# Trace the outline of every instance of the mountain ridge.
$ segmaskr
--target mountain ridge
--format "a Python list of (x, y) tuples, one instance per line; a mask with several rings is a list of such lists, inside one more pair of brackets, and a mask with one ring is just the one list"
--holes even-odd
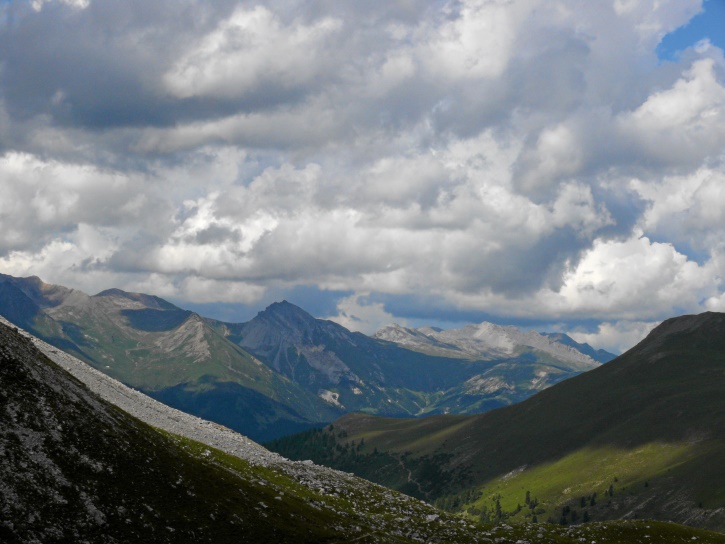
[[(563, 508), (594, 520), (637, 516), (672, 520), (721, 530), (725, 529), (725, 491), (717, 484), (725, 479), (725, 329), (725, 314), (711, 313), (667, 319), (636, 346), (609, 363), (552, 386), (519, 403), (477, 415), (435, 416), (418, 420), (378, 418), (367, 414), (348, 414), (332, 424), (335, 430), (326, 450), (317, 445), (330, 429), (278, 440), (274, 449), (288, 456), (301, 444), (320, 455), (312, 459), (364, 474), (366, 464), (376, 468), (365, 476), (410, 492), (420, 485), (428, 500), (479, 519), (492, 520), (499, 500), (501, 516), (520, 521), (531, 520), (535, 511), (558, 522)], [(521, 508), (526, 490), (539, 501), (535, 509)], [(364, 445), (347, 457), (333, 453), (363, 440)], [(417, 482), (411, 491), (410, 480)]]
[(596, 363), (608, 362), (616, 356), (603, 350), (596, 350), (587, 344), (579, 344), (563, 333), (538, 333), (534, 331), (524, 331), (512, 326), (503, 326), (484, 321), (478, 324), (470, 324), (458, 329), (439, 330), (429, 327), (413, 329), (394, 324), (382, 328), (372, 335), (376, 338), (392, 341), (423, 353), (448, 354), (454, 357), (486, 359), (509, 357), (528, 348), (544, 352), (569, 363), (582, 365), (584, 369), (596, 368)]
[[(475, 413), (519, 401), (544, 388), (588, 368), (531, 348), (479, 361), (472, 355), (450, 357), (413, 351), (401, 345), (350, 331), (332, 321), (318, 319), (287, 301), (272, 304), (245, 323), (228, 323), (207, 318), (152, 295), (108, 289), (91, 296), (79, 291), (43, 283), (38, 277), (20, 278), (0, 275), (0, 313), (7, 312), (10, 320), (116, 378), (178, 408), (217, 421), (260, 440), (325, 424), (345, 413), (357, 410), (391, 416), (419, 416), (438, 413)], [(430, 328), (429, 334), (445, 334)]]

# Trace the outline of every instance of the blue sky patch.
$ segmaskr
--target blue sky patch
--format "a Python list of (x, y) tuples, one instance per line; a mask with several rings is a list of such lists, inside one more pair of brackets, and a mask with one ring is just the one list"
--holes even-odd
[(704, 39), (709, 39), (713, 45), (725, 50), (725, 0), (705, 0), (702, 11), (694, 17), (685, 25), (666, 35), (657, 47), (657, 54), (660, 59), (672, 61), (677, 59), (681, 52)]

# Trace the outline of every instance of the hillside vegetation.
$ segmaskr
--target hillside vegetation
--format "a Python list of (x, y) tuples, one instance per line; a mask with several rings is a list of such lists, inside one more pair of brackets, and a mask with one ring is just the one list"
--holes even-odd
[(252, 444), (253, 460), (223, 452), (203, 443), (153, 428), (103, 400), (37, 350), (29, 338), (0, 323), (0, 540), (5, 543), (65, 542), (122, 543), (128, 542), (193, 543), (211, 542), (294, 543), (518, 542), (571, 543), (583, 541), (628, 542), (725, 542), (725, 536), (675, 525), (644, 522), (595, 524), (573, 529), (539, 526), (479, 525), (451, 516), (425, 504), (349, 475), (307, 463), (292, 463), (268, 453), (259, 458), (260, 449)]
[(654, 330), (642, 343), (610, 363), (556, 385), (518, 404), (476, 416), (437, 416), (418, 420), (378, 418), (362, 414), (348, 414), (323, 431), (313, 431), (274, 442), (269, 447), (293, 458), (308, 447), (312, 459), (334, 466), (343, 466), (373, 480), (400, 489), (452, 511), (462, 512), (473, 519), (488, 521), (547, 521), (570, 524), (588, 520), (651, 518), (725, 530), (725, 395), (725, 314), (709, 313), (667, 320)]

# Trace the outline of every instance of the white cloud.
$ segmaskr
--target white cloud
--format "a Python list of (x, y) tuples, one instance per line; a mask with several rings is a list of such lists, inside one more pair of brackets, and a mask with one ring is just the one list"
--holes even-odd
[(33, 246), (43, 245), (44, 241), (57, 237), (59, 232), (74, 230), (81, 223), (98, 227), (125, 225), (129, 222), (144, 223), (151, 208), (155, 209), (157, 217), (165, 211), (163, 203), (155, 199), (144, 190), (145, 176), (129, 175), (104, 169), (91, 164), (78, 164), (42, 159), (29, 154), (9, 152), (0, 157), (0, 191), (3, 195), (0, 205), (0, 250), (23, 249)]
[(557, 294), (561, 306), (580, 315), (600, 316), (615, 315), (631, 320), (654, 317), (671, 312), (673, 308), (697, 308), (700, 300), (717, 289), (717, 278), (710, 264), (699, 265), (680, 253), (670, 244), (653, 242), (644, 236), (634, 236), (625, 241), (595, 242), (594, 246), (565, 277), (563, 286)]
[(634, 346), (646, 337), (652, 329), (658, 325), (659, 321), (647, 322), (649, 321), (618, 321), (616, 322), (605, 322), (600, 324), (596, 332), (589, 332), (567, 331), (568, 335), (578, 342), (583, 343), (587, 343), (600, 349), (604, 349), (616, 354), (620, 354)]
[(442, 75), (454, 81), (462, 79), (495, 78), (503, 73), (514, 50), (519, 27), (524, 18), (529, 15), (539, 1), (523, 1), (514, 3), (494, 2), (483, 0), (463, 1), (459, 16), (435, 29), (431, 42), (424, 50), (424, 56), (432, 73)]
[(631, 186), (641, 197), (651, 204), (643, 216), (641, 224), (643, 229), (700, 251), (704, 249), (712, 251), (721, 247), (725, 236), (725, 175), (720, 167), (714, 168), (706, 166), (683, 175), (668, 176), (661, 180), (632, 180)]
[[(90, 4), (90, 0), (56, 0), (66, 5), (74, 7), (74, 8), (83, 9), (87, 8)], [(31, 5), (33, 9), (37, 12), (41, 11), (45, 5), (53, 1), (54, 0), (32, 0)]]
[[(291, 2), (281, 7), (189, 2), (184, 10), (130, 0), (112, 12), (102, 3), (80, 11), (67, 2), (54, 5), (65, 24), (47, 21), (49, 10), (19, 10), (43, 29), (43, 41), (23, 24), (1, 38), (18, 41), (0, 55), (6, 74), (0, 87), (0, 266), (76, 286), (109, 283), (197, 302), (234, 301), (252, 304), (268, 292), (315, 284), (320, 290), (435, 298), (447, 307), (520, 317), (595, 318), (611, 323), (597, 334), (612, 345), (626, 334), (626, 323), (650, 323), (676, 312), (722, 307), (724, 216), (725, 93), (722, 52), (709, 43), (692, 48), (677, 62), (659, 63), (654, 51), (663, 34), (683, 24), (702, 7), (697, 0), (563, 2), (471, 0), (438, 4)], [(364, 328), (378, 319), (394, 320), (383, 307), (358, 294), (341, 302), (340, 319)], [(106, 44), (116, 44), (110, 57), (93, 57)], [(51, 62), (38, 43), (56, 44)]]
[(624, 115), (620, 118), (621, 130), (624, 138), (630, 138), (644, 156), (664, 163), (697, 164), (707, 157), (720, 154), (725, 136), (725, 88), (716, 76), (714, 59), (707, 58), (696, 61), (671, 88), (652, 93), (643, 104), (630, 114)]
[(311, 83), (321, 75), (324, 64), (324, 57), (331, 52), (324, 47), (327, 37), (339, 31), (341, 24), (332, 18), (324, 18), (309, 26), (295, 20), (289, 25), (283, 24), (274, 12), (263, 6), (257, 6), (251, 9), (238, 8), (228, 19), (221, 22), (218, 27), (191, 47), (163, 77), (168, 90), (181, 98), (201, 96), (239, 97), (268, 85), (270, 89), (291, 88)]
[(524, 186), (528, 189), (534, 189), (540, 185), (548, 185), (551, 181), (575, 175), (581, 169), (583, 161), (583, 152), (580, 141), (574, 131), (570, 127), (561, 124), (543, 130), (539, 136), (536, 146), (530, 153), (530, 157), (525, 158), (531, 164), (523, 177)]
[[(384, 326), (391, 324), (396, 320), (395, 316), (387, 312), (382, 303), (376, 303), (366, 302), (365, 298), (370, 293), (356, 293), (339, 301), (337, 306), (338, 314), (324, 318), (335, 322), (347, 328), (348, 330), (360, 332), (367, 334), (372, 334)], [(407, 322), (405, 320), (399, 321), (399, 324), (406, 326)]]
[(107, 260), (118, 247), (118, 241), (111, 229), (95, 227), (81, 223), (75, 230), (60, 238), (52, 239), (37, 251), (29, 251), (17, 250), (0, 257), (0, 269), (4, 273), (20, 277), (36, 275), (47, 281), (92, 292), (99, 291), (114, 285), (114, 281), (120, 280), (123, 275), (109, 271), (105, 265)]

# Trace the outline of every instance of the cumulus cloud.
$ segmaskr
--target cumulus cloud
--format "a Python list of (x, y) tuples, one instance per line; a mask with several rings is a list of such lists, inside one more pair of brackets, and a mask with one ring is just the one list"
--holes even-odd
[(607, 322), (601, 323), (595, 332), (589, 332), (569, 331), (568, 334), (575, 340), (581, 343), (587, 343), (615, 354), (620, 354), (637, 344), (647, 336), (651, 330), (659, 324), (659, 321), (652, 322), (640, 321), (618, 321), (613, 323)]
[(209, 96), (230, 98), (258, 91), (261, 86), (269, 93), (310, 84), (323, 75), (324, 57), (334, 53), (334, 49), (326, 47), (325, 39), (340, 30), (342, 24), (333, 18), (324, 18), (311, 25), (296, 21), (284, 26), (275, 14), (265, 7), (259, 5), (250, 9), (238, 8), (216, 28), (180, 56), (163, 78), (166, 88), (178, 97)]
[(696, 309), (701, 301), (717, 289), (717, 280), (711, 263), (700, 265), (679, 252), (669, 243), (652, 242), (645, 236), (634, 236), (625, 241), (596, 242), (576, 267), (566, 274), (564, 284), (557, 294), (563, 304), (585, 315), (604, 315), (611, 313), (634, 320), (638, 317), (657, 317), (675, 308), (684, 309)]
[[(78, 8), (83, 9), (87, 8), (90, 4), (90, 0), (58, 0), (64, 4)], [(33, 0), (31, 3), (32, 8), (37, 12), (42, 11), (44, 4), (48, 3), (53, 0)]]
[(630, 186), (650, 205), (642, 218), (643, 228), (663, 238), (696, 252), (718, 252), (723, 249), (722, 242), (725, 237), (725, 175), (718, 163), (718, 167), (703, 166), (686, 174), (668, 176), (660, 180), (649, 180), (633, 179)]
[[(393, 322), (396, 318), (390, 313), (386, 311), (382, 303), (366, 300), (370, 293), (361, 293), (341, 299), (337, 306), (338, 314), (325, 318), (334, 321), (350, 330), (364, 333), (369, 335), (374, 333), (384, 326)], [(399, 324), (406, 326), (407, 324), (406, 320), (402, 320)]]
[(623, 137), (630, 139), (637, 148), (638, 157), (681, 166), (701, 164), (706, 157), (717, 156), (722, 152), (722, 143), (725, 138), (725, 88), (715, 72), (715, 60), (707, 58), (696, 61), (671, 88), (653, 93), (633, 112), (621, 116), (620, 121)]
[(152, 211), (159, 217), (172, 210), (165, 201), (157, 198), (145, 188), (146, 177), (107, 170), (91, 164), (75, 164), (43, 159), (26, 153), (8, 152), (0, 158), (0, 191), (3, 195), (0, 205), (0, 227), (3, 232), (0, 242), (0, 249), (5, 250), (38, 248), (66, 232), (70, 232), (85, 224), (98, 228), (111, 227), (123, 228), (127, 225), (148, 223)]
[(280, 0), (263, 4), (241, 1), (58, 0), (1, 6), (0, 45), (0, 264), (7, 273), (36, 273), (48, 280), (81, 287), (121, 286), (197, 303), (234, 302), (253, 305), (269, 294), (309, 285), (338, 299), (338, 321), (363, 330), (384, 319), (402, 321), (374, 297), (405, 297), (410, 312), (434, 299), (453, 311), (537, 320), (599, 319), (608, 324), (591, 338), (612, 344), (630, 342), (626, 323), (652, 323), (679, 312), (723, 307), (723, 164), (725, 148), (725, 64), (722, 51), (709, 42), (693, 45), (675, 62), (659, 62), (654, 49), (665, 34), (685, 24), (702, 8), (698, 0), (562, 2), (466, 0), (451, 2), (304, 2)]

